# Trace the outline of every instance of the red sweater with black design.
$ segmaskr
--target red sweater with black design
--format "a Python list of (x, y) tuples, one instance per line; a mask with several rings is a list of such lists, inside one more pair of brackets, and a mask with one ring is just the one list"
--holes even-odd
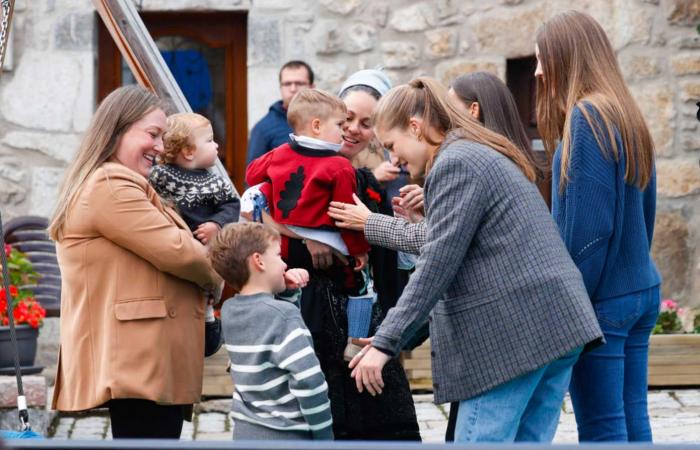
[(280, 146), (251, 162), (246, 171), (246, 183), (250, 186), (269, 181), (269, 187), (262, 190), (267, 197), (271, 215), (274, 220), (282, 224), (313, 228), (329, 229), (339, 231), (352, 257), (369, 252), (369, 245), (366, 241), (362, 232), (338, 229), (326, 211), (331, 201), (353, 203), (352, 196), (357, 190), (355, 170), (347, 159), (330, 150), (317, 150), (286, 143)]

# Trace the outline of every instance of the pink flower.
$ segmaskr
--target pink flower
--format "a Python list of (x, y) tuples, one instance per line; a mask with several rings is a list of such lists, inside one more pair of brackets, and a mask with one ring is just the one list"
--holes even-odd
[(678, 306), (678, 305), (674, 300), (670, 299), (666, 299), (662, 301), (661, 306), (662, 310), (676, 310)]

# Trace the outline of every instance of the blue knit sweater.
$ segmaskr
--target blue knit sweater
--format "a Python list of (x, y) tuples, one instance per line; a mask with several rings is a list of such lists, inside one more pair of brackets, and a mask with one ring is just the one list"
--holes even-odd
[[(598, 145), (590, 125), (579, 108), (575, 106), (571, 119), (571, 143), (569, 172), (569, 181), (562, 192), (559, 187), (561, 175), (561, 143), (553, 157), (552, 190), (552, 212), (566, 246), (582, 274), (589, 295), (593, 301), (623, 295), (652, 287), (660, 284), (661, 278), (650, 256), (650, 251), (654, 227), (656, 198), (656, 182), (654, 170), (650, 182), (644, 191), (624, 181), (626, 162), (621, 137), (616, 132), (616, 140), (619, 151), (618, 162), (613, 157), (609, 141), (603, 139), (604, 150)], [(601, 119), (591, 105), (586, 107), (596, 121)]]
[(271, 150), (285, 143), (289, 142), (289, 136), (292, 130), (287, 121), (287, 113), (283, 106), (283, 102), (280, 100), (270, 106), (268, 113), (254, 126), (251, 132), (248, 145), (247, 160), (248, 165), (253, 160), (261, 156)]

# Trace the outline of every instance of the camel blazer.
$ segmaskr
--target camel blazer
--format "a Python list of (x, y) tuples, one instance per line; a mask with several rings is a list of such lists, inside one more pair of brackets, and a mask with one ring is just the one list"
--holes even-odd
[(202, 289), (214, 288), (221, 281), (208, 262), (205, 247), (195, 240), (184, 222), (172, 208), (166, 207), (144, 177), (120, 164), (107, 162), (91, 175), (71, 209), (63, 228), (63, 237), (57, 244), (57, 254), (62, 276), (59, 361), (52, 408), (64, 411), (76, 411), (97, 407), (112, 399), (127, 398), (148, 399), (164, 404), (190, 404), (199, 401), (201, 395), (204, 351), (204, 318), (205, 301)]

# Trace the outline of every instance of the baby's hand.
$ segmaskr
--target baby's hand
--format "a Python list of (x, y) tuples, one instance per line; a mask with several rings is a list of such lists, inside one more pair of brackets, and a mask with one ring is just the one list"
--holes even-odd
[(194, 232), (194, 236), (202, 242), (202, 244), (206, 245), (213, 239), (220, 229), (219, 225), (214, 222), (206, 222), (201, 224), (200, 224)]
[(303, 269), (296, 268), (287, 270), (284, 275), (286, 287), (288, 289), (297, 289), (305, 287), (309, 281), (309, 274), (307, 270)]
[(354, 257), (355, 261), (355, 264), (354, 271), (361, 271), (367, 265), (368, 261), (368, 254), (366, 253), (364, 254), (358, 255)]

